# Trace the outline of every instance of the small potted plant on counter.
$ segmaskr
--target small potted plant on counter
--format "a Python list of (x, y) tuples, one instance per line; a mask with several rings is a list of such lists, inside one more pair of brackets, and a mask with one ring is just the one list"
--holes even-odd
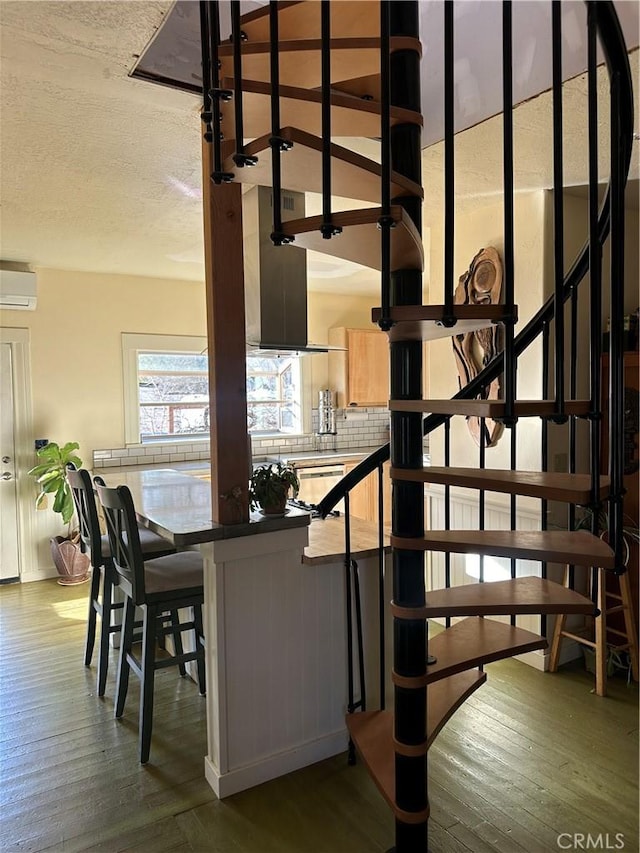
[(299, 488), (299, 481), (294, 469), (281, 463), (272, 463), (258, 466), (253, 472), (250, 480), (249, 495), (252, 509), (260, 507), (263, 515), (284, 515), (289, 492), (293, 491), (293, 498), (297, 495)]
[(35, 477), (41, 491), (36, 499), (36, 508), (41, 507), (50, 495), (54, 495), (52, 511), (60, 514), (63, 522), (67, 525), (67, 535), (51, 537), (50, 542), (53, 561), (60, 576), (58, 582), (63, 585), (81, 584), (90, 578), (90, 557), (81, 551), (78, 532), (71, 529), (75, 508), (72, 492), (66, 477), (66, 465), (72, 463), (79, 469), (82, 465), (82, 460), (74, 453), (80, 446), (75, 442), (70, 442), (61, 447), (56, 442), (49, 442), (38, 450), (36, 455), (42, 461), (28, 472), (31, 476)]

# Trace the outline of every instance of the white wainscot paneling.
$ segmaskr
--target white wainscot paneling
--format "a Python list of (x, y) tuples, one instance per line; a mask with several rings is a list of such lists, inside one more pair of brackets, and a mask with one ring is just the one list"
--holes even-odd
[[(470, 530), (479, 529), (479, 504), (477, 491), (452, 486), (450, 502), (450, 529)], [(488, 492), (485, 496), (485, 529), (510, 530), (511, 513), (510, 497)], [(450, 557), (451, 587), (479, 582), (480, 558), (476, 555), (452, 553)], [(424, 489), (427, 503), (426, 526), (433, 530), (445, 530), (445, 510), (444, 487), (429, 486)], [(522, 530), (541, 530), (540, 501), (531, 498), (518, 497), (516, 503), (516, 528)], [(427, 589), (439, 589), (445, 587), (445, 554), (437, 552), (429, 552), (427, 559)], [(511, 564), (510, 559), (484, 556), (484, 581), (488, 582), (507, 579), (511, 576)], [(516, 560), (516, 576), (541, 576), (541, 562), (526, 560)], [(546, 669), (548, 652), (537, 651), (523, 655), (517, 658), (539, 669)], [(536, 633), (541, 631), (541, 621), (538, 615), (517, 616), (517, 626)], [(500, 621), (509, 622), (509, 616), (501, 617), (489, 617)], [(436, 620), (444, 625), (444, 618)], [(548, 628), (552, 628), (552, 617)]]

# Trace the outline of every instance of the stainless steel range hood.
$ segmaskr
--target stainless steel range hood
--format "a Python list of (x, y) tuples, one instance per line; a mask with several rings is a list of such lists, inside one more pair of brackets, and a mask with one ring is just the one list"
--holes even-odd
[[(243, 220), (246, 330), (248, 353), (268, 356), (324, 352), (336, 348), (326, 345), (309, 343), (307, 327), (307, 271), (306, 250), (295, 246), (274, 246), (270, 238), (272, 227), (272, 196), (271, 187), (253, 187), (243, 195)], [(301, 218), (305, 215), (305, 194), (284, 190), (282, 194), (282, 217), (284, 221)]]

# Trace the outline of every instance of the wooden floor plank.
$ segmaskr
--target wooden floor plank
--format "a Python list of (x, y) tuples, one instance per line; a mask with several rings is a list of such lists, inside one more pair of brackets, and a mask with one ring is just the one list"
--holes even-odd
[[(111, 667), (105, 700), (95, 697), (95, 670), (82, 666), (87, 589), (58, 587), (55, 581), (0, 588), (0, 721), (7, 741), (0, 746), (0, 849), (9, 853), (149, 851), (190, 850), (205, 853), (383, 853), (394, 844), (393, 816), (361, 764), (350, 768), (342, 755), (219, 802), (202, 776), (206, 732), (203, 703), (194, 686), (176, 678), (170, 669), (160, 674), (151, 764), (142, 768), (137, 761), (137, 683), (133, 681), (125, 718), (119, 723), (111, 717), (115, 667)], [(488, 682), (451, 719), (429, 751), (431, 819), (429, 826), (429, 853), (544, 853), (556, 849), (559, 832), (625, 833), (626, 849), (633, 850), (637, 839), (638, 741), (637, 684), (627, 688), (623, 678), (610, 678), (608, 698), (592, 696), (593, 677), (578, 668), (564, 668), (551, 676), (514, 661), (501, 661), (487, 666)]]

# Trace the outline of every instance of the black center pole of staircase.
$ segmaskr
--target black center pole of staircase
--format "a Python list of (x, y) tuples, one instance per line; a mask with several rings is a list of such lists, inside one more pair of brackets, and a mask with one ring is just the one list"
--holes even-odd
[(562, 32), (561, 17), (562, 13), (560, 0), (552, 0), (552, 89), (553, 111), (553, 216), (555, 307), (554, 313), (555, 351), (555, 413), (560, 420), (564, 415), (565, 395), (564, 382), (565, 360), (564, 335), (564, 308), (563, 295), (564, 273), (564, 222), (563, 199), (563, 115), (562, 92)]
[(231, 11), (234, 81), (234, 108), (235, 130), (235, 144), (236, 150), (233, 156), (233, 160), (238, 168), (257, 164), (258, 157), (245, 155), (244, 146), (243, 113), (242, 82), (242, 49), (243, 33), (241, 28), (240, 7), (240, 0), (231, 0)]
[(219, 5), (218, 0), (207, 3), (208, 8), (209, 62), (209, 79), (207, 83), (210, 99), (212, 121), (213, 167), (211, 178), (215, 184), (230, 182), (234, 177), (232, 173), (223, 172), (222, 167), (221, 142), (222, 143), (220, 102), (229, 98), (231, 93), (219, 88), (219, 50), (220, 38)]
[[(592, 418), (590, 422), (591, 482), (592, 503), (595, 509), (600, 503), (601, 435), (601, 421), (602, 402), (601, 398), (602, 310), (602, 252), (599, 238), (598, 215), (598, 123), (597, 48), (598, 3), (594, 0), (588, 3), (588, 92), (589, 196), (589, 276), (590, 298), (590, 389)], [(594, 512), (592, 532), (598, 534), (598, 514)]]
[[(396, 827), (396, 853), (414, 853), (426, 850), (428, 809), (426, 752), (420, 755), (405, 755), (400, 751), (395, 757)], [(394, 690), (394, 736), (399, 745), (415, 747), (426, 743), (426, 687), (408, 689), (395, 685)], [(411, 620), (394, 618), (394, 670), (400, 675), (417, 676), (426, 673), (427, 632), (425, 619)], [(390, 344), (391, 366), (391, 398), (417, 399), (422, 397), (422, 341), (398, 341)], [(418, 607), (425, 604), (424, 552), (393, 548), (393, 599), (400, 607)], [(419, 413), (391, 412), (391, 462), (393, 467), (420, 469), (423, 463), (422, 417)], [(395, 536), (423, 538), (424, 533), (424, 489), (422, 483), (396, 480), (393, 489), (392, 529)], [(401, 50), (390, 55), (390, 104), (420, 112), (420, 57), (414, 50)], [(391, 154), (389, 167), (421, 185), (421, 137), (419, 128), (404, 123), (391, 127), (383, 117), (381, 135), (384, 139), (388, 130)], [(413, 0), (382, 1), (389, 15), (389, 35), (419, 38), (418, 3)], [(397, 270), (391, 275), (391, 305), (420, 305), (422, 301), (422, 276), (420, 270)], [(421, 221), (419, 203), (398, 199), (421, 233)], [(383, 168), (381, 194), (384, 212), (385, 194), (390, 192), (390, 172)], [(402, 812), (410, 814), (410, 820), (403, 820)], [(381, 43), (385, 42), (381, 26)]]
[(511, 0), (506, 0), (503, 4), (503, 62), (502, 66), (503, 80), (503, 169), (504, 215), (504, 302), (507, 307), (508, 320), (504, 325), (504, 397), (505, 403), (504, 424), (511, 427), (514, 423), (514, 404), (516, 393), (516, 377), (517, 361), (514, 349), (514, 325), (515, 305), (514, 282), (514, 220), (513, 129), (512, 8)]
[(331, 132), (331, 33), (330, 0), (321, 0), (321, 93), (322, 97), (321, 110), (322, 138), (322, 211), (323, 217), (320, 229), (323, 239), (328, 239), (342, 232), (342, 227), (332, 225), (332, 204), (331, 197), (332, 193)]

